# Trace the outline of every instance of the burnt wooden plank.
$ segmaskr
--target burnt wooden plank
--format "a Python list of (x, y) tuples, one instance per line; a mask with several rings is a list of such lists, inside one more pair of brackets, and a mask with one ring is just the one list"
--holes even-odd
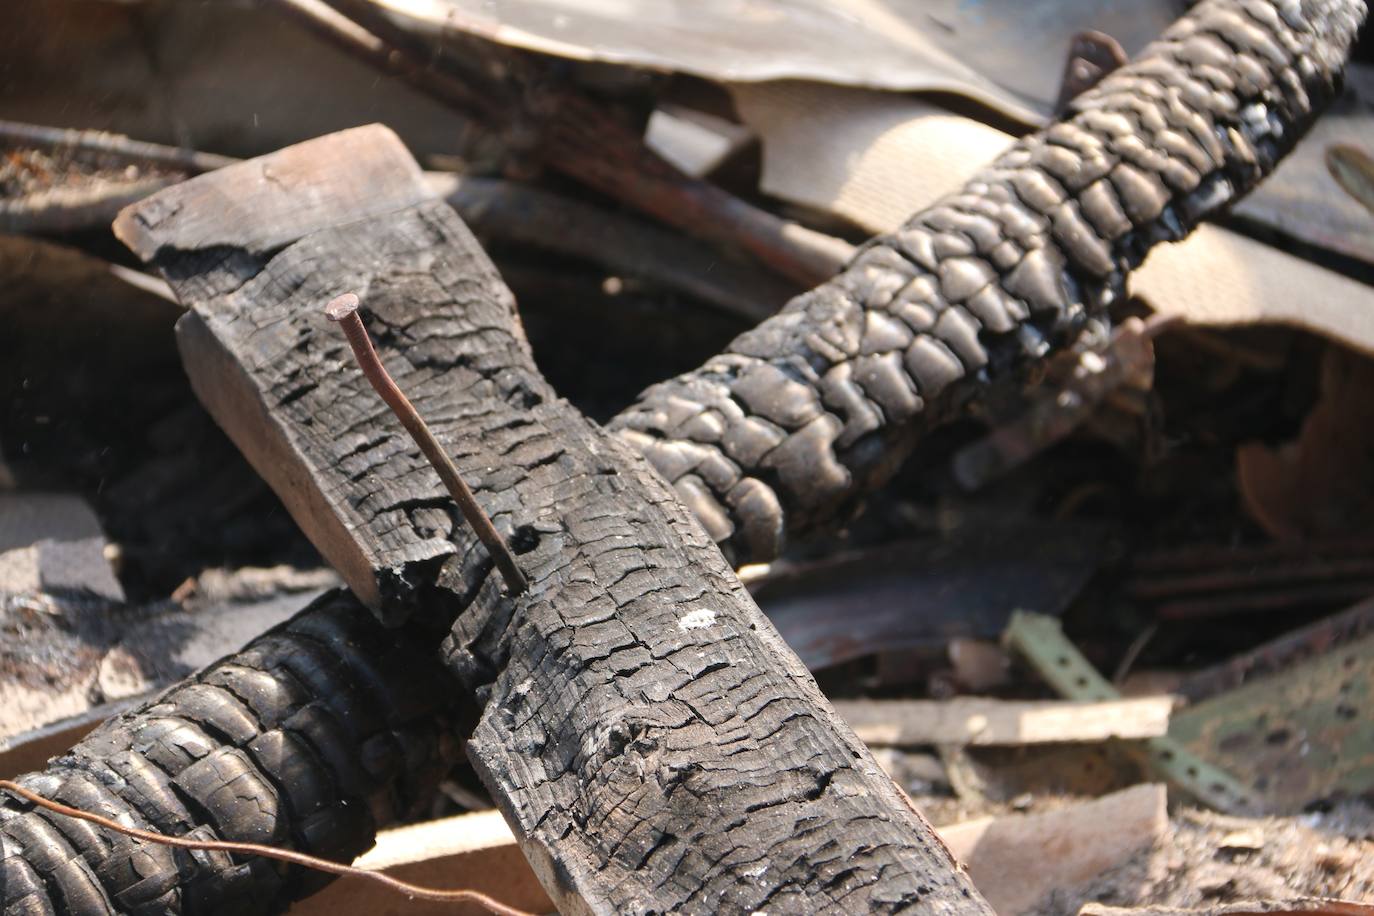
[[(468, 751), (552, 898), (564, 912), (930, 911), (988, 912), (944, 846), (824, 700), (813, 680), (759, 611), (707, 535), (645, 460), (559, 399), (533, 365), (509, 291), (452, 209), (436, 201), (385, 210), (364, 199), (356, 212), (330, 205), (292, 206), (296, 195), (325, 187), (360, 187), (366, 175), (420, 174), (382, 127), (343, 133), (195, 179), (151, 198), (148, 213), (187, 213), (194, 202), (232, 200), (223, 229), (141, 217), (141, 204), (119, 220), (192, 310), (178, 328), (183, 355), (197, 392), (358, 594), (390, 621), (424, 613), (453, 624), (441, 651), (449, 669), (485, 706)], [(350, 289), (360, 294), (383, 361), (446, 446), (482, 504), (512, 541), (531, 589), (512, 602), (488, 558), (404, 432), (370, 391), (320, 307)], [(343, 174), (316, 176), (308, 166), (290, 183), (271, 180), (278, 156)], [(293, 212), (294, 241), (242, 214)]]

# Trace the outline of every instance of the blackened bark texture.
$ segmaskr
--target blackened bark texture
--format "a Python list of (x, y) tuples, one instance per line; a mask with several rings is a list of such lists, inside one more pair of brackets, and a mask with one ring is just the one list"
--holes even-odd
[[(346, 862), (372, 845), (375, 830), (425, 802), (456, 756), (448, 710), (455, 687), (432, 650), (436, 636), (413, 627), (387, 630), (351, 596), (341, 590), (322, 597), (293, 619), (129, 713), (110, 720), (41, 772), (18, 780), (41, 795), (136, 826), (173, 835), (266, 843)], [(5, 914), (230, 914), (276, 912), (330, 880), (329, 876), (256, 858), (176, 850), (123, 836), (88, 823), (47, 812), (6, 795), (0, 797), (0, 903)]]
[(837, 278), (798, 298), (699, 369), (649, 389), (609, 425), (653, 462), (733, 561), (766, 560), (779, 554), (786, 532), (803, 533), (833, 522), (901, 465), (924, 429), (957, 411), (993, 383), (1015, 383), (1048, 352), (1071, 341), (1085, 322), (1123, 293), (1127, 275), (1156, 243), (1180, 239), (1202, 219), (1248, 192), (1295, 142), (1332, 92), (1365, 9), (1364, 0), (1203, 0), (1140, 55), (1071, 103), (1064, 120), (1021, 140), (959, 191), (918, 214), (897, 231), (870, 241)]
[[(185, 360), (199, 394), (359, 594), (370, 594), (389, 620), (411, 614), (453, 623), (441, 654), (462, 685), (485, 704), (467, 754), (504, 812), (552, 898), (564, 912), (989, 912), (944, 846), (824, 700), (813, 680), (758, 610), (706, 533), (643, 458), (556, 397), (533, 364), (508, 291), (452, 209), (437, 201), (344, 217), (319, 203), (319, 187), (351, 183), (345, 161), (365, 149), (373, 160), (358, 167), (420, 182), (420, 171), (384, 128), (347, 132), (195, 179), (125, 213), (119, 231), (139, 250), (148, 251), (192, 312), (178, 328)], [(515, 551), (531, 588), (514, 601), (435, 476), (352, 363), (342, 336), (321, 314), (321, 304), (349, 289), (359, 293), (382, 359), (426, 419)], [(314, 211), (321, 216), (294, 241), (265, 242), (232, 213), (221, 226), (189, 202), (233, 199), (236, 212)]]

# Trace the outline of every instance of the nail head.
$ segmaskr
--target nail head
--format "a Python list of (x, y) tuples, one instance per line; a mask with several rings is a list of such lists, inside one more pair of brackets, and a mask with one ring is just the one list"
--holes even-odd
[(356, 294), (349, 292), (336, 297), (327, 304), (324, 309), (325, 314), (328, 319), (335, 322), (341, 321), (357, 311), (361, 302)]

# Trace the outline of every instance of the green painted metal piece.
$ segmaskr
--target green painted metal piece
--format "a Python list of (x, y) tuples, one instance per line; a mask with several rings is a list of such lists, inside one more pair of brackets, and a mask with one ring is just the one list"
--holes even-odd
[(1360, 795), (1374, 790), (1374, 636), (1370, 636), (1201, 702), (1172, 716), (1169, 735), (1195, 752), (1222, 764), (1246, 784), (1252, 785), (1264, 811), (1271, 813), (1296, 813), (1315, 801), (1335, 795)]
[[(1017, 611), (1002, 638), (1008, 647), (1020, 653), (1055, 691), (1072, 700), (1106, 700), (1120, 698), (1120, 693), (1088, 661), (1064, 635), (1059, 621), (1053, 617)], [(1233, 814), (1253, 813), (1256, 809), (1254, 794), (1232, 775), (1203, 759), (1174, 737), (1171, 719), (1170, 735), (1144, 741), (1150, 766), (1171, 785), (1214, 809)]]

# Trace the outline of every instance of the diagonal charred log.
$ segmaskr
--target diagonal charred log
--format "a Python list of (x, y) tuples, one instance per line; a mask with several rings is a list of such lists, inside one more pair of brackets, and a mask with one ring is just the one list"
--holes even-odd
[(1128, 273), (1159, 242), (1173, 241), (1254, 187), (1295, 142), (1333, 92), (1345, 57), (1366, 9), (1362, 0), (1203, 0), (1128, 65), (1069, 103), (1066, 119), (1021, 140), (960, 190), (909, 220), (899, 231), (871, 240), (837, 278), (799, 297), (696, 371), (652, 387), (609, 425), (649, 458), (735, 562), (776, 557), (787, 533), (813, 531), (846, 512), (901, 465), (923, 430), (964, 408), (991, 385), (1015, 383), (1048, 352), (1071, 341), (1086, 322), (1123, 294)]
[[(458, 683), (485, 705), (467, 752), (559, 908), (568, 912), (894, 911), (918, 905), (931, 912), (988, 912), (946, 849), (827, 704), (808, 674), (754, 605), (715, 546), (643, 458), (560, 401), (535, 369), (508, 291), (452, 209), (424, 198), (421, 173), (389, 131), (371, 127), (336, 135), (192, 180), (125, 212), (116, 228), (133, 249), (153, 260), (192, 311), (178, 327), (183, 356), (197, 392), (351, 586), (392, 621), (409, 616), (453, 624), (441, 654)], [(319, 306), (347, 289), (362, 293), (380, 354), (516, 551), (530, 590), (511, 601), (489, 559), (397, 423), (369, 390)], [(288, 214), (290, 236), (265, 215)]]
[[(375, 830), (424, 803), (453, 761), (452, 682), (433, 653), (436, 635), (414, 626), (388, 630), (346, 593), (336, 592), (320, 598), (298, 616), (128, 714), (112, 719), (43, 771), (23, 777), (20, 783), (43, 795), (142, 828), (200, 839), (231, 839), (274, 844), (345, 862), (372, 845)], [(6, 914), (227, 913), (273, 912), (317, 889), (328, 879), (302, 869), (217, 853), (190, 853), (136, 840), (30, 806), (6, 795), (0, 803), (0, 904)]]

